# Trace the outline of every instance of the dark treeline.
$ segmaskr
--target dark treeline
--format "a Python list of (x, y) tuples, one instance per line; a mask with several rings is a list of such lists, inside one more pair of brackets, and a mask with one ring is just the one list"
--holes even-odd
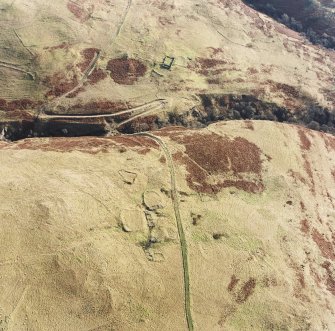
[(335, 36), (327, 33), (328, 29), (331, 29), (332, 21), (335, 29), (335, 16), (322, 9), (321, 5), (317, 2), (312, 0), (305, 0), (303, 12), (299, 11), (296, 15), (290, 15), (278, 7), (280, 6), (276, 2), (272, 3), (265, 3), (265, 1), (244, 0), (245, 3), (251, 7), (273, 18), (291, 29), (303, 34), (314, 44), (321, 45), (326, 48), (335, 49)]

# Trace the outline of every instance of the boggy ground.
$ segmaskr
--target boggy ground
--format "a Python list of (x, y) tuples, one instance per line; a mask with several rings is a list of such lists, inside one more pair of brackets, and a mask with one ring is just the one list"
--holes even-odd
[[(0, 324), (7, 330), (187, 330), (184, 309), (183, 274), (178, 236), (171, 196), (170, 170), (166, 155), (158, 143), (148, 137), (134, 136), (115, 137), (39, 138), (0, 143), (1, 168), (0, 185), (1, 208), (0, 249)], [(334, 311), (335, 205), (335, 140), (332, 136), (291, 125), (262, 121), (232, 121), (213, 124), (204, 129), (167, 128), (151, 133), (163, 141), (173, 158), (180, 211), (188, 248), (192, 316), (195, 330), (332, 330), (335, 325)]]

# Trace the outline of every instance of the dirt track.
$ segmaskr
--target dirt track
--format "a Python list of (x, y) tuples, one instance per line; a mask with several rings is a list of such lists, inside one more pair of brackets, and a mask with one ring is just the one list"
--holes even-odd
[(171, 187), (172, 201), (178, 230), (183, 264), (184, 283), (185, 305), (185, 314), (189, 331), (193, 331), (194, 328), (191, 310), (190, 278), (189, 272), (189, 268), (187, 244), (180, 213), (179, 199), (177, 187), (176, 182), (176, 178), (174, 165), (172, 157), (168, 147), (163, 140), (156, 136), (152, 134), (148, 133), (138, 133), (137, 136), (143, 136), (148, 137), (158, 143), (162, 148), (167, 159), (170, 175), (171, 183)]

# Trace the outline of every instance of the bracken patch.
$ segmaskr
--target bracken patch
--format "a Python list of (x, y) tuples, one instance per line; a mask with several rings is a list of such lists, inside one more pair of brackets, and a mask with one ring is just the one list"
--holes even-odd
[(137, 118), (132, 121), (120, 126), (119, 130), (124, 133), (134, 133), (148, 131), (152, 131), (156, 129), (157, 129), (157, 123), (158, 117), (155, 115), (151, 115), (141, 118)]
[(335, 253), (333, 244), (330, 242), (321, 234), (315, 229), (313, 229), (312, 233), (312, 237), (314, 241), (318, 246), (320, 250), (322, 255), (326, 258), (330, 259), (334, 261), (335, 259)]
[(335, 183), (335, 170), (334, 168), (331, 172), (332, 177), (333, 177)]
[(305, 219), (304, 219), (300, 221), (300, 227), (301, 231), (305, 234), (308, 234), (310, 229), (310, 227), (308, 221)]
[(245, 126), (243, 126), (247, 129), (254, 131), (254, 126), (252, 121), (246, 120), (244, 122)]
[(311, 183), (311, 192), (314, 193), (315, 193), (315, 182), (314, 180), (312, 168), (310, 163), (306, 155), (307, 154), (303, 154), (304, 164), (304, 168), (310, 179)]
[(143, 63), (138, 60), (134, 59), (122, 58), (112, 59), (107, 63), (107, 68), (110, 72), (111, 77), (116, 83), (126, 85), (131, 85), (135, 83), (139, 78), (144, 76), (148, 68)]
[(94, 48), (87, 48), (83, 50), (82, 49), (81, 53), (83, 60), (78, 64), (77, 65), (81, 72), (85, 72), (86, 68), (87, 69), (91, 62), (99, 51), (98, 49)]
[(333, 276), (333, 274), (330, 268), (331, 268), (331, 264), (329, 261), (325, 261), (321, 266), (326, 270), (327, 274), (327, 278), (326, 282), (327, 290), (330, 291), (335, 297), (335, 280)]
[(57, 72), (50, 76), (45, 77), (42, 81), (44, 85), (51, 89), (46, 93), (47, 98), (48, 97), (58, 97), (66, 93), (71, 91), (73, 89), (78, 85), (78, 79), (76, 75), (73, 71), (69, 71), (66, 76), (65, 74), (61, 72)]
[(308, 138), (306, 134), (306, 130), (302, 128), (299, 128), (298, 131), (299, 136), (300, 140), (300, 145), (303, 150), (310, 150), (311, 145), (311, 141)]
[(82, 104), (77, 104), (72, 106), (68, 108), (68, 112), (72, 114), (83, 114), (87, 115), (116, 113), (116, 112), (128, 109), (128, 105), (124, 103), (119, 101), (114, 101), (102, 100), (100, 101), (94, 101)]
[(106, 152), (114, 148), (118, 148), (120, 152), (125, 152), (128, 148), (140, 154), (146, 154), (152, 149), (159, 149), (159, 145), (149, 138), (143, 137), (116, 136), (105, 138), (90, 137), (68, 138), (70, 137), (29, 139), (21, 140), (13, 144), (6, 143), (0, 146), (3, 149), (19, 149), (48, 151), (61, 152), (66, 152), (79, 151), (84, 153), (95, 154), (102, 152)]
[(186, 180), (190, 188), (198, 192), (205, 193), (218, 193), (222, 188), (229, 187), (235, 187), (239, 189), (254, 193), (258, 193), (264, 190), (264, 186), (262, 182), (262, 166), (261, 151), (258, 146), (241, 137), (230, 139), (214, 133), (209, 134), (187, 133), (182, 135), (173, 131), (169, 138), (185, 146), (185, 153), (177, 152), (173, 156), (176, 161), (185, 165), (188, 173)]
[(247, 301), (247, 300), (253, 293), (255, 289), (256, 285), (256, 279), (254, 278), (249, 278), (249, 279), (243, 286), (239, 292), (237, 296), (236, 301), (237, 303), (241, 304)]
[(94, 85), (98, 83), (99, 81), (103, 80), (107, 77), (107, 73), (103, 70), (99, 68), (95, 68), (89, 76), (88, 78), (88, 82), (92, 85)]
[(230, 283), (229, 283), (227, 288), (229, 292), (233, 291), (233, 290), (236, 286), (238, 284), (239, 280), (235, 275), (232, 275), (231, 278)]
[(325, 145), (328, 151), (335, 151), (335, 137), (329, 135), (323, 134), (324, 142), (325, 140)]
[(299, 172), (293, 171), (291, 168), (288, 172), (288, 173), (294, 180), (295, 184), (299, 183), (298, 182), (298, 181), (304, 184), (306, 184), (306, 180)]
[(68, 10), (79, 20), (82, 22), (84, 22), (89, 18), (93, 11), (94, 7), (95, 6), (90, 6), (89, 8), (85, 9), (84, 9), (82, 5), (76, 3), (70, 0), (69, 2), (68, 0), (67, 6)]
[(43, 103), (39, 101), (35, 101), (25, 98), (21, 99), (17, 99), (8, 101), (4, 99), (0, 99), (0, 110), (5, 110), (3, 111), (12, 112), (18, 110), (24, 110), (33, 109), (41, 105)]

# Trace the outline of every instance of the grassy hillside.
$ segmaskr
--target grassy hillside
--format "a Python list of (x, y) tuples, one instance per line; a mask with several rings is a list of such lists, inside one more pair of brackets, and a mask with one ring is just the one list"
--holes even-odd
[(276, 330), (331, 330), (335, 327), (334, 310), (335, 212), (335, 137), (290, 125), (256, 121), (231, 121), (210, 126), (202, 130), (168, 129), (151, 132), (152, 136), (122, 136), (106, 138), (38, 138), (0, 144), (1, 169), (0, 184), (1, 208), (0, 249), (0, 324), (6, 331), (31, 330), (100, 330), (187, 330), (185, 311), (185, 282), (180, 243), (181, 239), (176, 220), (177, 214), (184, 231), (187, 251), (191, 317), (195, 330), (261, 331)]

